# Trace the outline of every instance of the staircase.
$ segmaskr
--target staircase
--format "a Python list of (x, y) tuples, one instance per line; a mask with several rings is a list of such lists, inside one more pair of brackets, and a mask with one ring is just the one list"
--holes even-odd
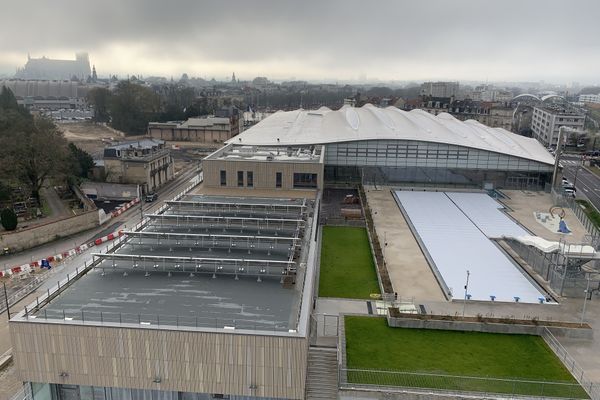
[(329, 399), (337, 399), (338, 389), (338, 375), (337, 352), (336, 348), (310, 347), (308, 354), (308, 365), (306, 385), (306, 399), (322, 400)]

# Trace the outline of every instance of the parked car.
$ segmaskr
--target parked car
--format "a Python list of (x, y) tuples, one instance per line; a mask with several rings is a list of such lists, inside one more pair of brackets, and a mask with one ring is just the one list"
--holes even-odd
[(158, 197), (158, 194), (154, 193), (148, 193), (145, 198), (146, 203), (147, 202), (151, 202), (155, 201)]
[(564, 192), (566, 196), (575, 198), (576, 196), (576, 191), (574, 187), (572, 188), (566, 188), (565, 187)]

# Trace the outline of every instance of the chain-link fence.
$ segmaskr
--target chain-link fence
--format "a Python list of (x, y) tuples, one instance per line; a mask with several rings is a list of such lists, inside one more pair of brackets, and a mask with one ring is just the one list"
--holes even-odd
[(341, 387), (348, 389), (354, 387), (386, 388), (395, 387), (425, 389), (429, 391), (433, 390), (444, 392), (495, 393), (516, 396), (536, 396), (546, 398), (588, 399), (588, 395), (581, 385), (571, 382), (555, 382), (481, 377), (448, 375), (427, 373), (418, 373), (394, 371), (355, 369), (340, 369), (340, 382), (346, 382)]

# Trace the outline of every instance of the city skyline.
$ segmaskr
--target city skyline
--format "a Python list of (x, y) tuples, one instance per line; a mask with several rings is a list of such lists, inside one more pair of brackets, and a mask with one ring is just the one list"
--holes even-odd
[[(0, 42), (0, 74), (10, 76), (27, 61), (27, 56), (71, 60), (75, 51), (87, 51), (102, 77), (110, 74), (179, 77), (183, 74), (219, 80), (233, 72), (243, 81), (262, 75), (276, 80), (291, 79), (334, 81), (420, 81), (424, 80), (523, 81), (593, 84), (600, 80), (589, 66), (600, 62), (600, 46), (595, 39), (600, 33), (600, 29), (594, 20), (600, 10), (600, 4), (584, 0), (566, 3), (553, 1), (505, 2), (501, 6), (468, 1), (448, 3), (439, 0), (425, 5), (401, 2), (380, 2), (376, 8), (360, 2), (290, 3), (259, 1), (251, 5), (237, 1), (204, 4), (188, 1), (179, 2), (177, 8), (158, 2), (132, 2), (86, 10), (69, 0), (64, 0), (53, 4), (34, 7), (5, 0), (2, 8), (12, 13), (0, 29), (3, 37), (11, 37), (11, 32), (19, 32), (19, 40)], [(51, 34), (42, 36), (39, 29), (22, 29), (24, 19), (37, 26), (53, 21)]]

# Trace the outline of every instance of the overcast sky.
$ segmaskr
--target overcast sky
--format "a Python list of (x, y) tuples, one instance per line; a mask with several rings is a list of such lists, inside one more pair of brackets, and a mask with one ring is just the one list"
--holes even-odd
[(0, 0), (0, 73), (13, 75), (17, 67), (25, 65), (28, 56), (73, 59), (75, 51), (87, 51), (100, 76), (136, 74), (179, 77), (184, 71), (191, 76), (222, 79), (234, 72), (241, 80), (263, 75), (275, 79), (325, 79), (356, 80), (363, 76), (385, 80), (426, 80), (435, 79), (513, 81), (531, 81), (600, 83), (600, 0), (468, 0), (406, 0), (282, 1), (114, 0), (78, 1), (58, 0), (46, 1)]

